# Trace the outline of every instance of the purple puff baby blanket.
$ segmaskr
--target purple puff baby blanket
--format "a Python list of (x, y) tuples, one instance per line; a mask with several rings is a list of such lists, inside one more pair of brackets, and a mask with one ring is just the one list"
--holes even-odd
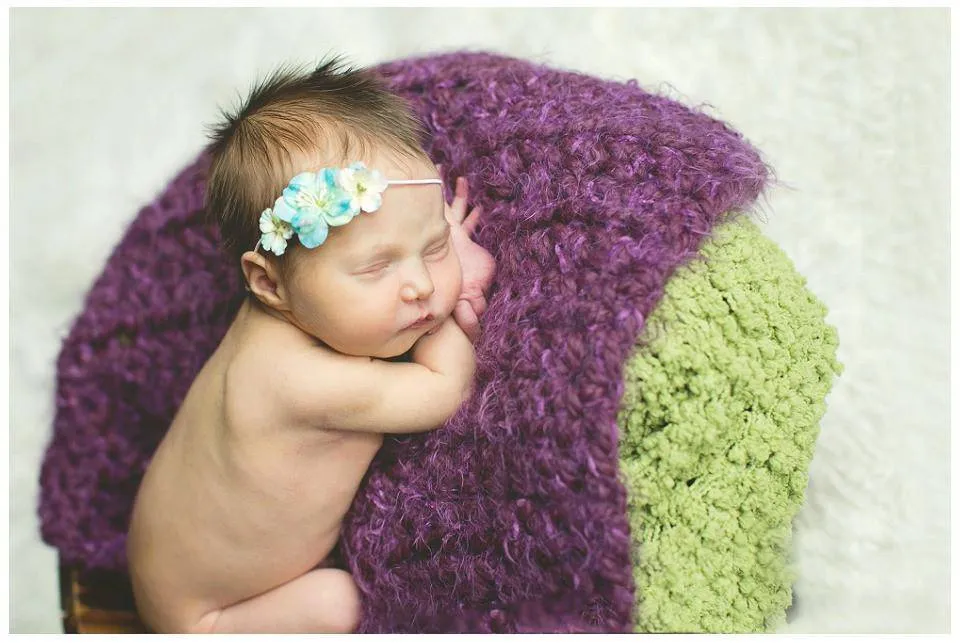
[[(632, 632), (634, 596), (625, 491), (618, 478), (617, 413), (623, 387), (622, 368), (674, 269), (691, 259), (719, 221), (754, 202), (768, 177), (756, 150), (723, 123), (640, 88), (485, 53), (457, 53), (394, 62), (378, 68), (396, 92), (410, 101), (431, 134), (426, 149), (443, 168), (448, 186), (457, 175), (466, 175), (487, 215), (476, 239), (497, 258), (498, 271), (479, 343), (476, 393), (444, 427), (429, 434), (387, 439), (345, 522), (340, 554), (363, 594), (363, 632)], [(123, 570), (126, 523), (142, 472), (193, 378), (218, 342), (243, 294), (234, 270), (218, 252), (216, 229), (204, 224), (201, 212), (206, 161), (202, 156), (136, 217), (93, 288), (59, 356), (55, 428), (42, 468), (40, 512), (43, 540), (57, 548), (65, 562)]]

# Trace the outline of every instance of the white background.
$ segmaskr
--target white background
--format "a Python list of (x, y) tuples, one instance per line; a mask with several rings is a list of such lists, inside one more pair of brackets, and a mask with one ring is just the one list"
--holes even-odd
[(13, 10), (11, 18), (11, 627), (14, 632), (59, 632), (55, 552), (39, 541), (36, 515), (38, 466), (52, 423), (54, 368), (59, 342), (128, 222), (205, 143), (204, 126), (260, 76), (282, 61), (310, 62), (336, 52), (359, 64), (461, 48), (497, 51), (617, 80), (635, 78), (647, 89), (664, 92), (690, 105), (710, 103), (710, 113), (731, 123), (763, 151), (782, 181), (765, 202), (766, 233), (779, 243), (830, 310), (828, 320), (839, 329), (845, 372), (833, 389), (814, 461), (806, 505), (796, 524), (797, 611), (786, 632), (946, 632), (948, 627), (949, 398), (948, 394), (949, 16), (946, 10), (518, 9), (318, 9), (295, 10), (223, 9)]

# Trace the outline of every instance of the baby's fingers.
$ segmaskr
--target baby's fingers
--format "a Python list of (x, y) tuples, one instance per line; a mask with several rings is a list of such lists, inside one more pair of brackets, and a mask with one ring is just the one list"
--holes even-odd
[(470, 297), (466, 299), (469, 302), (474, 313), (478, 318), (486, 312), (488, 305), (484, 296), (482, 294), (474, 297)]
[(463, 222), (462, 227), (467, 235), (472, 235), (478, 225), (482, 211), (482, 206), (477, 206)]
[(460, 299), (456, 304), (453, 315), (455, 320), (467, 336), (471, 343), (475, 343), (479, 336), (480, 332), (480, 322), (471, 305), (468, 301)]
[(449, 208), (449, 214), (452, 223), (458, 224), (462, 223), (466, 214), (466, 208), (468, 189), (467, 179), (464, 177), (459, 177), (456, 182), (454, 199)]

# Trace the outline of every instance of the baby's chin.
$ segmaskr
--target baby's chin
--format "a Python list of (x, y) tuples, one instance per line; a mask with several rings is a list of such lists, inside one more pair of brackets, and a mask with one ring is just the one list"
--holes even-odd
[(361, 357), (368, 357), (389, 360), (396, 360), (407, 355), (416, 343), (430, 328), (426, 328), (422, 331), (418, 330), (405, 332), (379, 347), (358, 347), (342, 345), (334, 349), (341, 353)]
[(419, 339), (430, 329), (425, 327), (423, 330), (409, 331), (402, 334), (397, 340), (384, 347), (374, 355), (370, 356), (383, 359), (396, 359), (407, 355)]
[(368, 346), (350, 345), (346, 343), (326, 343), (330, 348), (344, 354), (388, 360), (396, 360), (407, 355), (419, 339), (429, 331), (439, 326), (439, 321), (432, 325), (398, 332), (379, 346)]

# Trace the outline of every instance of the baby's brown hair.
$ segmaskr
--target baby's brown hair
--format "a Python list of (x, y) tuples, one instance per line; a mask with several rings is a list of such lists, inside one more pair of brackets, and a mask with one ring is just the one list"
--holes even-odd
[(206, 214), (219, 224), (223, 247), (236, 262), (245, 251), (253, 250), (260, 236), (259, 217), (264, 209), (271, 207), (296, 171), (297, 153), (317, 162), (345, 164), (360, 157), (375, 146), (383, 146), (403, 157), (430, 160), (422, 148), (423, 126), (403, 99), (390, 92), (382, 81), (367, 69), (347, 67), (336, 56), (307, 71), (282, 66), (256, 85), (239, 108), (231, 113), (221, 110), (222, 122), (211, 127), (209, 151), (212, 158), (206, 193)]

